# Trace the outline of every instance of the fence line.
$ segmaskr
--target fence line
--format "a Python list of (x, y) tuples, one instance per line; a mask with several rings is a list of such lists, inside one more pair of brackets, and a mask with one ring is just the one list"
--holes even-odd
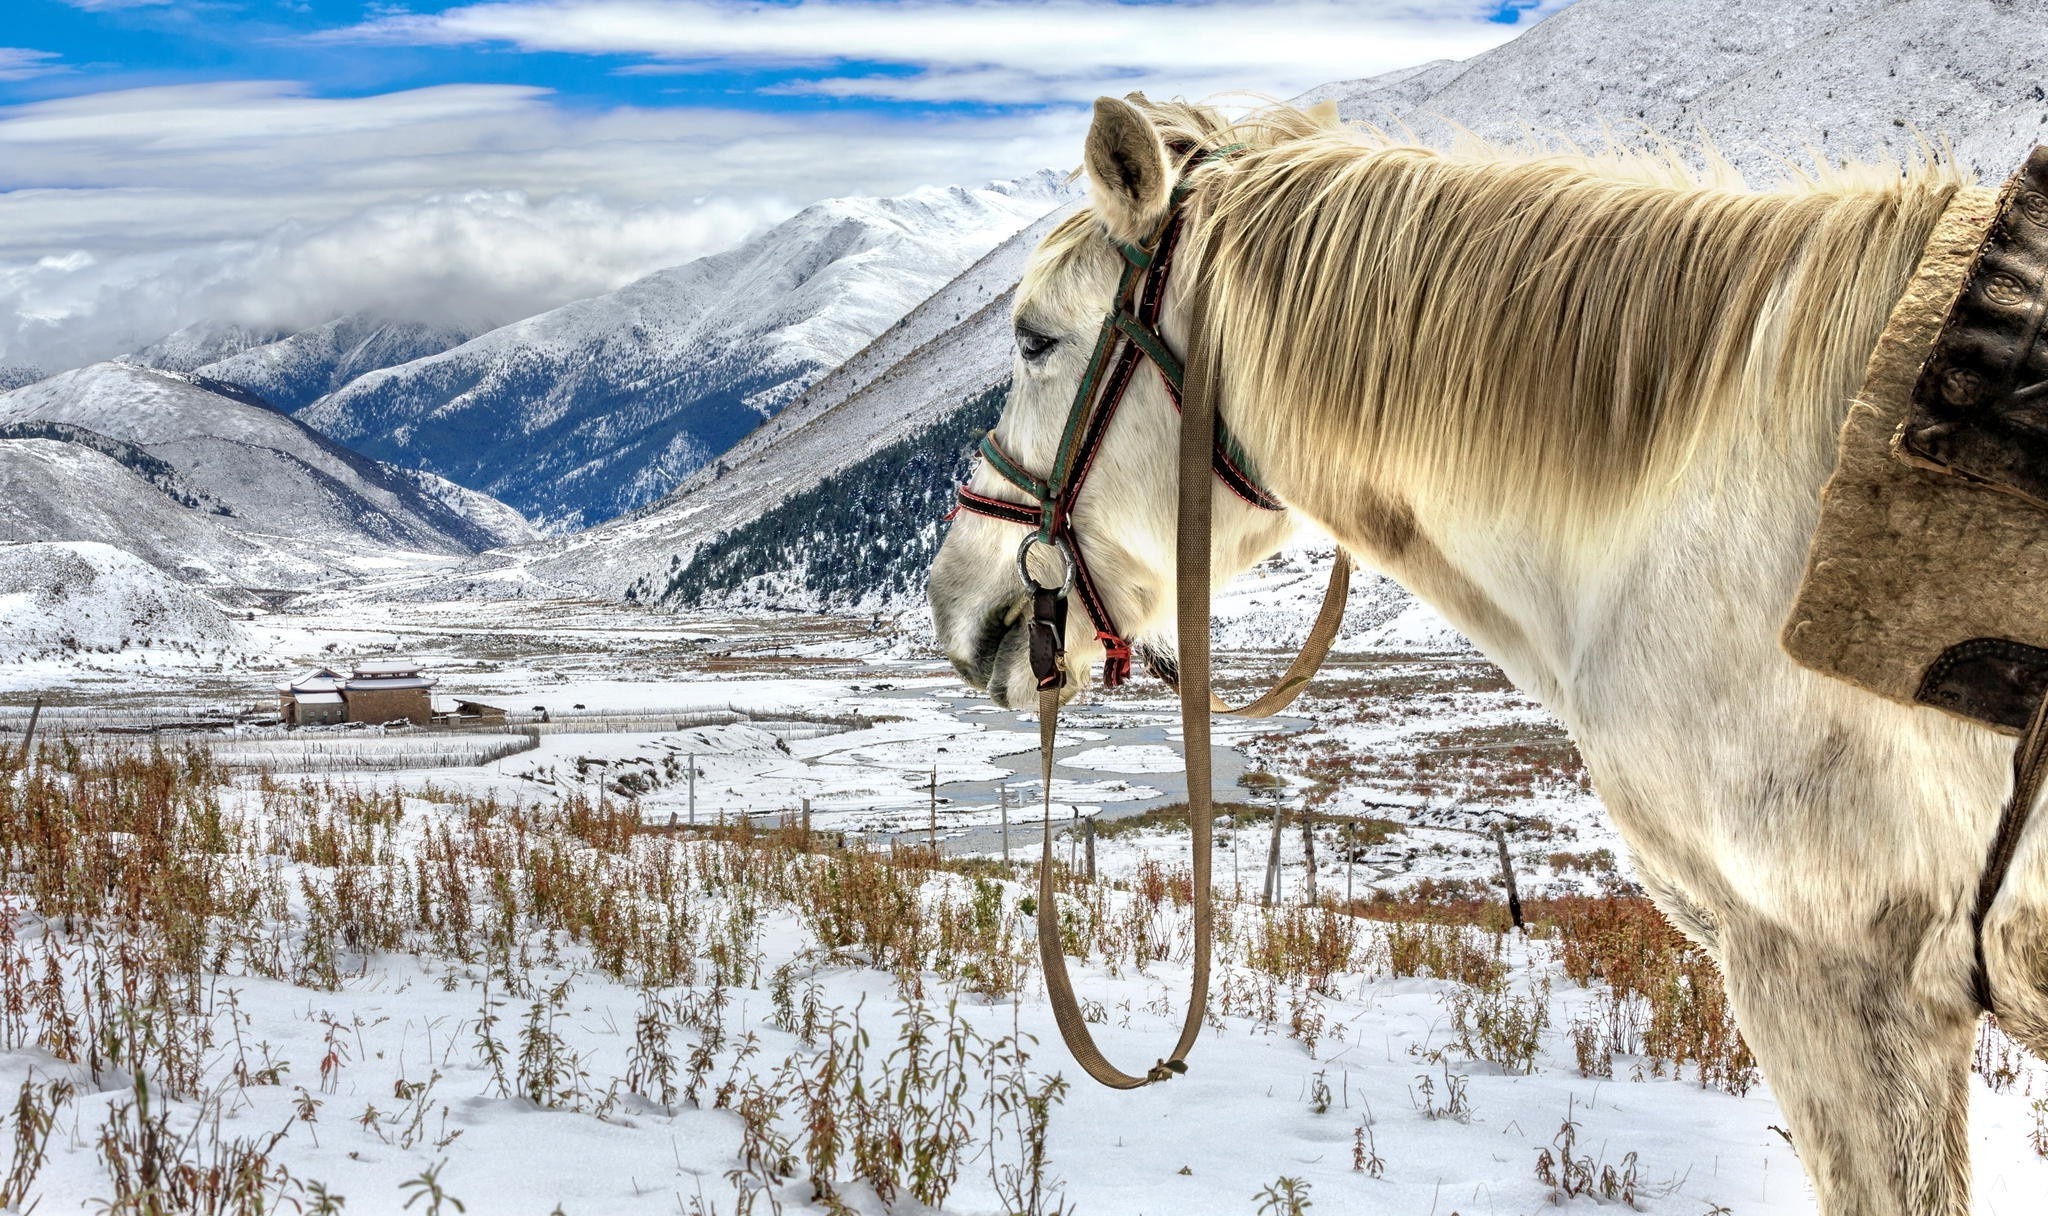
[(389, 736), (224, 738), (206, 736), (192, 741), (207, 749), (217, 762), (232, 770), (296, 772), (381, 771), (481, 766), (539, 748), (539, 733), (529, 730), (454, 738), (409, 733)]
[[(586, 733), (662, 733), (749, 723), (791, 740), (870, 727), (875, 720), (862, 715), (838, 715), (783, 711), (760, 715), (737, 709), (687, 711), (653, 708), (547, 711), (510, 711), (500, 720), (397, 725), (396, 729), (427, 735), (499, 734), (536, 728), (543, 735)], [(239, 718), (182, 713), (118, 716), (101, 707), (45, 707), (43, 727), (52, 733), (158, 737), (166, 742), (206, 742), (220, 738), (220, 732), (239, 729), (265, 729), (280, 725), (273, 721), (255, 723)], [(0, 707), (0, 734), (20, 734), (29, 718), (28, 708)]]

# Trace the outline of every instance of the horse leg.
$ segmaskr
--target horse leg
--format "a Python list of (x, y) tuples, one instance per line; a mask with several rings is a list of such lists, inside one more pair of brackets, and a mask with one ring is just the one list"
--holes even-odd
[(1746, 1041), (1757, 1057), (1789, 1121), (1793, 1144), (1816, 1190), (1822, 1216), (1968, 1216), (1967, 1076), (1977, 1014), (1962, 992), (1937, 996), (1915, 991), (1916, 961), (1932, 940), (1933, 917), (1894, 912), (1878, 915), (1853, 942), (1819, 942), (1790, 937), (1780, 927), (1734, 920), (1721, 926), (1720, 941), (1728, 991)]

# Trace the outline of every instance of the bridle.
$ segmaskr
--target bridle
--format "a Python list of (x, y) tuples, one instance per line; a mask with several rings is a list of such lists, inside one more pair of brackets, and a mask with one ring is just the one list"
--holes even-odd
[[(1030, 528), (1017, 550), (1016, 571), (1032, 603), (1027, 625), (1033, 674), (1039, 693), (1040, 766), (1043, 815), (1037, 920), (1040, 960), (1056, 1022), (1071, 1053), (1092, 1079), (1114, 1088), (1137, 1088), (1186, 1071), (1185, 1059), (1203, 1028), (1211, 967), (1213, 823), (1210, 714), (1260, 718), (1275, 714), (1299, 695), (1320, 666), (1342, 623), (1349, 585), (1350, 561), (1339, 547), (1321, 608), (1302, 650), (1273, 688), (1247, 705), (1231, 707), (1210, 691), (1209, 617), (1212, 475), (1251, 506), (1272, 512), (1286, 507), (1247, 473), (1245, 457), (1216, 415), (1214, 351), (1191, 349), (1185, 366), (1159, 334), (1158, 318), (1191, 192), (1186, 182), (1175, 185), (1166, 216), (1148, 241), (1139, 245), (1116, 242), (1125, 266), (1067, 418), (1050, 475), (1037, 478), (1004, 452), (991, 431), (979, 451), (988, 466), (1037, 501), (1034, 507), (959, 488), (957, 509)], [(1106, 652), (1103, 683), (1119, 687), (1130, 675), (1131, 647), (1108, 610), (1072, 524), (1073, 508), (1142, 357), (1154, 363), (1181, 418), (1178, 452), (1178, 532), (1176, 550), (1179, 658), (1174, 676), (1152, 667), (1180, 692), (1192, 850), (1193, 960), (1192, 991), (1176, 1047), (1142, 1075), (1122, 1072), (1096, 1046), (1074, 991), (1061, 942), (1051, 827), (1052, 773), (1058, 708), (1069, 677), (1065, 645), (1068, 594), (1078, 592)], [(1031, 573), (1030, 555), (1041, 544), (1058, 552), (1064, 569), (1057, 586), (1041, 585)], [(1207, 330), (1208, 293), (1193, 290), (1189, 343), (1203, 343)], [(1225, 149), (1204, 154), (1204, 162), (1228, 155)]]
[[(1018, 548), (1016, 568), (1037, 609), (1048, 591), (1030, 575), (1030, 550), (1042, 544), (1057, 550), (1066, 573), (1054, 599), (1076, 591), (1105, 650), (1102, 680), (1111, 689), (1128, 681), (1133, 650), (1102, 595), (1071, 516), (1141, 359), (1149, 359), (1158, 371), (1177, 412), (1182, 411), (1186, 370), (1158, 330), (1158, 319), (1184, 222), (1189, 186), (1175, 186), (1166, 219), (1146, 244), (1115, 243), (1124, 264), (1114, 299), (1100, 327), (1091, 357), (1071, 404), (1051, 472), (1044, 479), (1030, 473), (1003, 449), (992, 430), (983, 437), (978, 448), (986, 466), (1037, 501), (1035, 507), (984, 495), (963, 484), (957, 491), (957, 509), (1034, 529)], [(1215, 476), (1238, 497), (1257, 509), (1277, 512), (1286, 508), (1247, 473), (1245, 457), (1218, 419), (1212, 461)], [(1040, 689), (1064, 686), (1063, 646), (1043, 655), (1033, 648), (1034, 673)], [(1033, 621), (1050, 627), (1056, 607), (1048, 600), (1043, 615), (1035, 611)]]

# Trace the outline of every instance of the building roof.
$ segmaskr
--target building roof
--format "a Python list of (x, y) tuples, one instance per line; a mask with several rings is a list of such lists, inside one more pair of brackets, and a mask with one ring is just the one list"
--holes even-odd
[(310, 692), (337, 692), (341, 687), (341, 679), (333, 670), (322, 667), (310, 668), (291, 681), (276, 684), (277, 691), (299, 695)]
[(353, 676), (340, 686), (346, 692), (357, 692), (423, 690), (433, 687), (438, 681), (433, 678), (407, 674), (366, 678), (360, 675)]
[(420, 661), (401, 658), (359, 661), (354, 665), (353, 674), (357, 677), (372, 677), (413, 675), (419, 672), (421, 665)]
[(340, 692), (294, 692), (294, 702), (300, 705), (331, 704), (343, 704), (343, 698)]
[(468, 713), (489, 713), (504, 714), (508, 712), (503, 708), (472, 700), (457, 699), (456, 704), (459, 710)]

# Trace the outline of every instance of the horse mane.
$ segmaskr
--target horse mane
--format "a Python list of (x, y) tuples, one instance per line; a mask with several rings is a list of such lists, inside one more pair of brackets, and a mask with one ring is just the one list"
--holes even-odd
[[(1425, 485), (1566, 520), (1620, 505), (1673, 480), (1718, 431), (1745, 426), (1775, 445), (1834, 434), (1878, 334), (1943, 209), (1966, 179), (1936, 156), (1793, 172), (1787, 185), (1756, 191), (1709, 148), (1691, 165), (1680, 150), (1586, 152), (1465, 141), (1453, 151), (1431, 149), (1281, 105), (1230, 122), (1211, 107), (1137, 99), (1197, 192), (1198, 214), (1185, 241), (1200, 252), (1231, 425), (1263, 451), (1349, 454), (1360, 485)], [(1060, 231), (1047, 242), (1048, 258), (1082, 242), (1082, 231)], [(1211, 149), (1229, 149), (1226, 161), (1200, 159)]]

